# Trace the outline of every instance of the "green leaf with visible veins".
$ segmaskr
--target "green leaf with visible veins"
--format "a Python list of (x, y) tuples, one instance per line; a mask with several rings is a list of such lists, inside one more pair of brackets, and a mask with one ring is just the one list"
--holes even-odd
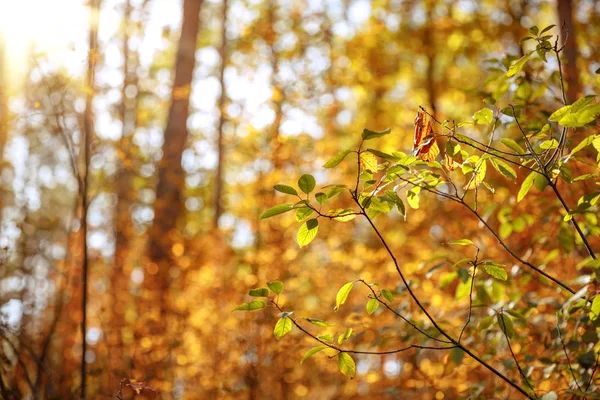
[(278, 339), (279, 339), (284, 336), (291, 331), (292, 327), (292, 322), (290, 318), (286, 316), (287, 317), (280, 318), (277, 322), (274, 329), (274, 336)]
[(318, 230), (318, 221), (315, 217), (305, 222), (300, 228), (297, 234), (297, 242), (301, 248), (313, 241), (317, 234)]
[(351, 378), (355, 377), (356, 369), (355, 363), (351, 356), (341, 351), (338, 355), (338, 366), (341, 373)]

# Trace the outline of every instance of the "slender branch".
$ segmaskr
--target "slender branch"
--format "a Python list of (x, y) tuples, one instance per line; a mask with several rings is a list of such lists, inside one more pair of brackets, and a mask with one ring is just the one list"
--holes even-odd
[(390, 311), (397, 316), (407, 323), (416, 330), (420, 333), (429, 338), (436, 341), (443, 343), (452, 343), (449, 341), (440, 339), (432, 336), (418, 327), (412, 322), (392, 308), (385, 301), (381, 299), (381, 296), (376, 294), (371, 285), (362, 279), (357, 281), (361, 282), (370, 289), (374, 297)]
[(356, 202), (363, 212), (365, 217), (371, 226), (373, 230), (381, 242), (394, 264), (395, 268), (407, 290), (410, 296), (418, 307), (425, 315), (437, 330), (459, 348), (483, 366), (528, 398), (535, 399), (531, 395), (526, 392), (523, 388), (479, 357), (451, 336), (442, 328), (439, 325), (429, 313), (425, 307), (420, 301), (410, 286), (403, 273), (394, 254), (380, 232), (371, 219), (366, 213), (364, 209), (360, 204), (357, 197), (354, 197), (354, 201)]
[[(531, 152), (535, 154), (534, 159), (540, 168), (537, 172), (545, 178), (566, 212), (571, 215), (571, 211), (560, 193), (556, 184), (546, 170), (544, 165), (539, 158), (539, 156), (533, 152), (532, 146), (527, 137), (516, 116), (514, 118), (519, 129), (525, 139), (525, 142)], [(571, 221), (579, 235), (590, 256), (596, 260), (596, 256), (585, 235), (574, 217), (572, 215)], [(513, 115), (514, 113), (514, 107), (513, 109)]]
[[(289, 316), (287, 316), (298, 329), (315, 340), (324, 345), (341, 353), (374, 355), (383, 355), (400, 353), (412, 349), (419, 349), (442, 350), (452, 349), (456, 347), (455, 345), (442, 347), (436, 346), (425, 346), (413, 344), (402, 348), (385, 351), (365, 351), (344, 349), (321, 339), (307, 330), (298, 323), (297, 320)], [(271, 303), (281, 312), (285, 311), (275, 302), (271, 300)]]
[(564, 353), (566, 357), (569, 370), (576, 385), (579, 390), (582, 391), (582, 389), (580, 385), (572, 367), (571, 361), (565, 344), (563, 339), (561, 330), (559, 325), (558, 316), (556, 325), (559, 337), (562, 347)]
[(538, 397), (533, 387), (529, 381), (518, 361), (518, 360), (513, 350), (507, 333), (506, 332), (506, 326), (503, 314), (499, 319), (502, 325), (501, 328), (502, 332), (503, 332), (507, 342), (509, 350), (520, 374), (522, 378), (533, 393), (536, 398)]
[(458, 338), (458, 342), (460, 342), (466, 328), (469, 324), (471, 320), (472, 312), (472, 297), (475, 278), (477, 272), (478, 262), (479, 248), (477, 248), (477, 253), (475, 259), (472, 264), (473, 266), (473, 271), (470, 288), (469, 297), (469, 301), (468, 316), (466, 321), (462, 328)]

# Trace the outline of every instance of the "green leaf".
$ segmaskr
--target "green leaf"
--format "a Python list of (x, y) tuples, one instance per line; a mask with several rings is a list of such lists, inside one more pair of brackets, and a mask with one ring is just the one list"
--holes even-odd
[(461, 239), (457, 240), (453, 240), (448, 242), (449, 245), (459, 245), (463, 246), (470, 245), (474, 245), (472, 241), (468, 239)]
[(582, 127), (595, 120), (600, 113), (600, 103), (586, 106), (577, 112), (568, 114), (562, 118), (557, 122), (562, 126), (571, 128)]
[(498, 315), (497, 313), (497, 320), (499, 325), (501, 329), (506, 335), (509, 339), (512, 339), (514, 335), (514, 329), (512, 321), (508, 316), (503, 313), (499, 313)]
[(573, 105), (567, 105), (562, 107), (553, 113), (552, 113), (548, 119), (549, 121), (556, 122), (560, 121), (562, 118), (570, 113), (572, 106)]
[(501, 140), (501, 144), (502, 143), (507, 147), (519, 154), (524, 154), (525, 152), (522, 147), (513, 140), (508, 138), (504, 138), (502, 139)]
[(391, 132), (391, 128), (389, 128), (383, 131), (372, 131), (368, 129), (365, 128), (362, 133), (362, 139), (364, 140), (368, 140), (384, 136), (390, 133)]
[(297, 234), (297, 242), (301, 248), (309, 244), (316, 237), (318, 230), (318, 221), (315, 217), (305, 222), (300, 228)]
[(511, 179), (515, 180), (517, 177), (515, 170), (509, 165), (503, 161), (500, 160), (496, 158), (490, 158), (490, 161), (493, 167), (504, 176)]
[(384, 152), (377, 150), (369, 148), (369, 149), (365, 150), (373, 154), (378, 157), (388, 160), (396, 162), (400, 160), (401, 158)]
[(535, 35), (537, 35), (539, 32), (539, 28), (537, 26), (533, 26), (528, 30), (530, 34)]
[(352, 328), (348, 328), (343, 334), (338, 337), (338, 344), (341, 344), (346, 340), (352, 336), (353, 330)]
[(273, 187), (276, 191), (287, 194), (294, 195), (298, 195), (298, 193), (293, 187), (286, 185), (282, 184), (278, 184)]
[(393, 295), (392, 291), (385, 289), (384, 289), (380, 292), (382, 292), (382, 296), (389, 302), (393, 302), (394, 295)]
[(312, 348), (305, 353), (300, 362), (302, 364), (306, 359), (319, 352), (327, 348), (327, 346), (318, 346)]
[(266, 288), (257, 288), (249, 290), (249, 295), (255, 297), (268, 297), (269, 293), (269, 290)]
[(265, 219), (284, 213), (292, 210), (293, 208), (292, 204), (281, 204), (268, 209), (261, 214), (260, 219)]
[(281, 294), (283, 290), (284, 286), (282, 282), (280, 281), (273, 281), (267, 283), (268, 288), (276, 294)]
[(465, 354), (463, 350), (459, 348), (453, 348), (450, 353), (450, 358), (453, 363), (457, 365), (461, 365), (464, 358), (464, 354)]
[(314, 210), (310, 208), (306, 207), (302, 207), (302, 208), (297, 209), (295, 217), (297, 222), (302, 222), (309, 218), (314, 212)]
[(299, 187), (304, 193), (309, 194), (315, 188), (316, 184), (315, 178), (312, 175), (308, 174), (303, 174), (298, 181), (298, 185)]
[(540, 144), (540, 148), (547, 150), (548, 149), (552, 149), (557, 148), (559, 144), (557, 140), (555, 139), (549, 139), (551, 140), (544, 141), (544, 142)]
[(334, 309), (335, 311), (339, 310), (340, 306), (345, 303), (351, 290), (353, 286), (354, 282), (349, 282), (347, 283), (341, 287), (336, 295), (336, 305)]
[(474, 189), (480, 185), (484, 180), (486, 175), (487, 167), (486, 159), (481, 158), (477, 163), (473, 171), (473, 176), (466, 188), (467, 190)]
[(421, 188), (417, 186), (415, 186), (406, 192), (407, 197), (407, 201), (410, 207), (414, 209), (418, 209), (419, 207), (419, 199), (420, 201), (419, 195)]
[(320, 335), (316, 337), (324, 342), (333, 343), (333, 336), (331, 334), (327, 334), (325, 335)]
[(351, 378), (355, 377), (356, 369), (355, 363), (351, 356), (341, 351), (338, 355), (338, 366), (341, 373)]
[(478, 326), (478, 330), (484, 330), (488, 329), (491, 325), (494, 319), (494, 318), (493, 314), (492, 316), (488, 316), (484, 318), (479, 322)]
[(486, 262), (484, 266), (485, 271), (491, 276), (495, 278), (504, 281), (508, 280), (507, 279), (507, 273), (504, 268), (504, 265), (491, 262)]
[(506, 74), (507, 77), (511, 77), (519, 73), (523, 68), (531, 56), (533, 52), (530, 52), (513, 63)]
[(591, 320), (594, 321), (600, 317), (600, 295), (596, 295), (592, 303), (591, 310), (589, 315)]
[(493, 114), (491, 110), (487, 108), (484, 108), (474, 113), (473, 117), (478, 124), (482, 124), (486, 125), (491, 123), (493, 120)]
[(528, 175), (522, 183), (521, 187), (518, 193), (517, 200), (517, 202), (519, 202), (526, 196), (534, 182), (535, 176), (540, 174), (534, 171)]
[(557, 26), (553, 24), (551, 25), (550, 25), (543, 29), (540, 33), (540, 35), (548, 31), (554, 27)]
[(320, 192), (315, 194), (315, 197), (318, 203), (321, 205), (327, 200), (327, 195), (324, 193)]
[(286, 316), (287, 317), (280, 318), (277, 322), (274, 329), (274, 336), (278, 339), (279, 339), (284, 336), (291, 331), (292, 327), (292, 322), (290, 318)]
[(320, 319), (310, 318), (306, 318), (307, 321), (314, 325), (322, 327), (327, 327), (334, 326), (336, 325), (327, 322)]
[(336, 166), (341, 163), (346, 156), (352, 152), (351, 150), (345, 150), (340, 152), (335, 156), (328, 161), (322, 166), (325, 168), (332, 168)]
[(589, 95), (582, 98), (581, 98), (574, 102), (571, 106), (570, 113), (577, 113), (593, 101), (596, 97), (596, 95)]
[(572, 150), (570, 153), (571, 156), (575, 154), (594, 142), (596, 138), (600, 138), (600, 136), (589, 136), (585, 138), (574, 148)]
[(379, 308), (379, 304), (380, 305), (378, 300), (374, 298), (372, 298), (367, 302), (366, 309), (369, 315), (371, 315)]
[(233, 309), (232, 311), (254, 311), (259, 310), (266, 307), (266, 303), (264, 301), (260, 300), (255, 300), (250, 302), (241, 305)]

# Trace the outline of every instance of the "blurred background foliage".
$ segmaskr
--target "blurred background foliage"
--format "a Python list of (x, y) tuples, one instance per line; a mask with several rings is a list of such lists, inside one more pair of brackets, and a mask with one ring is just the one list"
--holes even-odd
[[(303, 173), (312, 173), (320, 184), (352, 181), (352, 162), (331, 172), (320, 167), (337, 152), (355, 145), (362, 129), (393, 129), (379, 149), (409, 152), (412, 146), (413, 118), (420, 105), (441, 119), (466, 121), (499, 89), (506, 67), (500, 60), (521, 58), (529, 43), (518, 43), (530, 27), (571, 22), (576, 61), (574, 68), (575, 95), (597, 92), (599, 83), (600, 4), (592, 0), (525, 1), (287, 0), (122, 0), (45, 2), (32, 0), (1, 4), (0, 80), (1, 220), (0, 306), (2, 326), (0, 371), (5, 398), (76, 398), (80, 393), (83, 246), (87, 246), (89, 266), (86, 339), (87, 389), (88, 398), (114, 398), (122, 378), (149, 382), (165, 398), (333, 399), (344, 398), (458, 398), (483, 392), (486, 398), (508, 398), (514, 394), (471, 360), (454, 361), (445, 353), (427, 351), (357, 358), (357, 375), (353, 381), (338, 373), (335, 362), (320, 355), (298, 364), (311, 342), (297, 331), (278, 341), (271, 336), (276, 313), (231, 313), (232, 308), (247, 300), (246, 291), (272, 280), (284, 281), (286, 289), (279, 303), (303, 315), (324, 319), (359, 332), (352, 344), (369, 348), (395, 347), (412, 339), (405, 326), (385, 313), (371, 318), (358, 294), (338, 313), (333, 312), (337, 288), (358, 278), (403, 292), (387, 254), (364, 223), (321, 223), (318, 239), (302, 250), (295, 243), (297, 223), (292, 216), (258, 222), (261, 211), (285, 200), (271, 189), (277, 183), (292, 184)], [(442, 199), (423, 195), (419, 210), (411, 210), (406, 220), (397, 212), (377, 221), (416, 290), (437, 316), (456, 327), (464, 321), (466, 298), (455, 300), (457, 281), (446, 264), (467, 256), (445, 244), (448, 240), (477, 237), (487, 258), (513, 265), (508, 256), (465, 209)], [(491, 177), (496, 193), (480, 191), (482, 210), (516, 252), (544, 263), (556, 275), (575, 282), (579, 272), (575, 267), (586, 255), (560, 215), (545, 191), (529, 202), (514, 203), (520, 185)], [(557, 375), (540, 371), (553, 365), (566, 377), (562, 349), (545, 353), (555, 321), (552, 312), (556, 290), (522, 276), (518, 286), (487, 285), (494, 299), (537, 304), (527, 317), (535, 324), (522, 330), (515, 352), (550, 359), (535, 375), (541, 392), (556, 389)], [(523, 97), (523, 104), (552, 111), (559, 107), (555, 61), (544, 70), (536, 64), (526, 68), (523, 81), (507, 83), (503, 91), (540, 93)], [(474, 349), (500, 361), (508, 358), (501, 334), (471, 344)], [(89, 161), (83, 157), (86, 114), (93, 119)], [(81, 205), (81, 171), (88, 171), (87, 207)], [(401, 295), (398, 306), (418, 320), (419, 312)], [(99, 37), (88, 67), (89, 29)], [(99, 25), (88, 17), (90, 8), (99, 10)], [(81, 232), (84, 214), (88, 222), (85, 242)], [(581, 193), (575, 191), (566, 195), (573, 204)]]

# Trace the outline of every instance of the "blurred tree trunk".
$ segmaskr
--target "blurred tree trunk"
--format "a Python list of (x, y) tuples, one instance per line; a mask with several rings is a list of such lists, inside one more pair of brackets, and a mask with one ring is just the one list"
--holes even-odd
[(215, 211), (213, 224), (214, 228), (218, 228), (218, 221), (223, 211), (223, 192), (224, 180), (223, 171), (224, 155), (225, 151), (224, 146), (224, 135), (223, 128), (225, 121), (225, 114), (226, 90), (224, 74), (228, 60), (227, 43), (227, 24), (228, 0), (223, 0), (222, 9), (222, 28), (221, 45), (219, 50), (221, 63), (219, 74), (219, 80), (221, 91), (218, 105), (220, 114), (218, 129), (217, 150), (218, 158), (215, 187), (215, 197), (214, 201)]
[(565, 30), (562, 30), (563, 42), (566, 35), (566, 42), (563, 51), (564, 70), (563, 70), (566, 86), (567, 103), (572, 103), (578, 98), (580, 91), (580, 87), (577, 67), (576, 62), (578, 54), (576, 39), (576, 32), (573, 17), (573, 0), (557, 0), (558, 25), (562, 27), (564, 23)]
[(95, 91), (95, 71), (98, 58), (98, 29), (101, 0), (93, 0), (90, 4), (90, 19), (88, 65), (86, 76), (86, 101), (83, 119), (83, 161), (84, 165), (83, 174), (80, 180), (80, 190), (82, 209), (81, 224), (82, 246), (82, 293), (81, 310), (82, 314), (81, 329), (81, 339), (82, 345), (80, 374), (81, 386), (80, 398), (86, 400), (87, 364), (86, 358), (87, 344), (86, 340), (87, 326), (88, 279), (89, 271), (89, 261), (87, 235), (88, 231), (88, 223), (87, 219), (89, 204), (89, 189), (90, 173), (89, 169), (91, 157), (93, 136), (93, 102)]
[(121, 169), (116, 181), (115, 191), (117, 198), (117, 203), (115, 221), (115, 251), (112, 269), (110, 275), (111, 282), (112, 308), (110, 315), (108, 344), (110, 353), (110, 366), (116, 375), (124, 377), (126, 368), (125, 364), (123, 346), (123, 330), (125, 326), (125, 311), (129, 288), (129, 277), (125, 268), (131, 238), (133, 233), (132, 224), (129, 211), (135, 194), (131, 187), (132, 182), (131, 139), (133, 129), (129, 123), (130, 109), (128, 105), (127, 90), (128, 86), (133, 84), (133, 77), (129, 67), (131, 60), (129, 46), (130, 19), (132, 8), (130, 0), (125, 1), (122, 26), (123, 32), (122, 46), (123, 64), (123, 83), (121, 91), (121, 103), (119, 107), (119, 114), (122, 124), (122, 131), (117, 150), (121, 160)]
[[(9, 120), (8, 115), (8, 100), (7, 79), (5, 45), (4, 35), (0, 32), (0, 176), (1, 178), (4, 165), (4, 149), (8, 139), (8, 124)], [(0, 224), (2, 220), (2, 211), (4, 204), (4, 191), (1, 185), (0, 188)], [(3, 260), (3, 255), (0, 253), (0, 266), (2, 266)]]
[(174, 245), (181, 246), (180, 235), (177, 231), (178, 221), (183, 209), (183, 193), (185, 185), (185, 176), (181, 162), (187, 139), (187, 124), (190, 93), (195, 63), (195, 56), (199, 23), (199, 15), (203, 0), (184, 0), (181, 32), (175, 64), (174, 80), (171, 103), (164, 135), (163, 155), (158, 167), (158, 180), (154, 210), (154, 219), (148, 235), (148, 261), (145, 271), (141, 310), (147, 322), (144, 327), (149, 346), (144, 346), (141, 350), (146, 356), (142, 362), (148, 368), (144, 370), (144, 375), (164, 377), (167, 372), (159, 367), (158, 363), (164, 361), (168, 355), (169, 338), (164, 337), (169, 323), (166, 316), (169, 312), (168, 295), (171, 277), (171, 267), (175, 265), (173, 255), (181, 252), (174, 252)]
[(433, 116), (437, 118), (437, 92), (435, 75), (436, 53), (434, 34), (434, 29), (433, 10), (435, 5), (435, 1), (428, 1), (426, 4), (426, 9), (427, 19), (423, 38), (424, 50), (428, 60), (428, 64), (426, 74), (426, 88), (428, 93), (429, 107)]

